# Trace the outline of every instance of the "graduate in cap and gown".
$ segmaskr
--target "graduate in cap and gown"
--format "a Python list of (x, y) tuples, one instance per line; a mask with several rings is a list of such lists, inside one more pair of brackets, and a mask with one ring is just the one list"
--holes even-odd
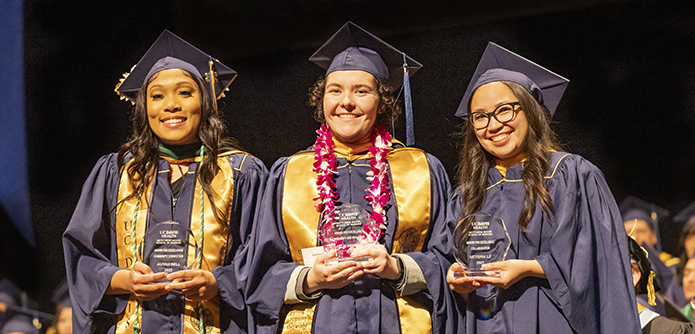
[(446, 278), (450, 286), (464, 298), (458, 307), (465, 316), (465, 333), (635, 333), (640, 330), (629, 260), (628, 241), (616, 203), (600, 170), (580, 156), (561, 151), (558, 141), (550, 126), (550, 120), (568, 83), (566, 79), (490, 41), (465, 93), (456, 115), (467, 121), (462, 130), (463, 146), (460, 154), (458, 186), (449, 202), (450, 221), (458, 222), (476, 212), (484, 212), (502, 220), (510, 239), (505, 260), (485, 264), (482, 268), (487, 275), (473, 277), (466, 275), (463, 266), (453, 263)]
[(655, 278), (655, 274), (651, 269), (651, 262), (648, 258), (648, 252), (633, 239), (629, 239), (629, 244), (631, 268), (636, 295), (643, 295), (647, 296), (646, 302), (638, 300), (637, 305), (642, 333), (695, 333), (695, 325), (683, 317), (677, 320), (672, 319), (662, 316), (649, 308), (644, 304), (656, 305), (656, 293), (660, 288)]
[(51, 326), (47, 329), (46, 334), (72, 334), (72, 304), (70, 298), (68, 286), (66, 281), (62, 282), (53, 294), (52, 301), (56, 306), (56, 313), (53, 319)]
[(686, 265), (695, 253), (695, 201), (673, 217), (673, 222), (683, 224), (678, 244), (678, 248), (679, 260), (676, 266), (674, 278), (667, 286), (663, 294), (680, 307), (685, 307), (689, 302), (685, 295), (683, 287), (684, 272)]
[(662, 251), (662, 247), (659, 229), (659, 223), (665, 221), (669, 213), (668, 211), (652, 203), (645, 201), (634, 196), (628, 196), (618, 204), (627, 234), (631, 237), (649, 252), (649, 260), (652, 265), (652, 269), (655, 273), (660, 286), (666, 286), (673, 278), (679, 259), (667, 253)]
[(73, 328), (76, 333), (246, 333), (248, 316), (242, 294), (244, 278), (243, 262), (234, 260), (247, 240), (256, 212), (258, 194), (262, 192), (268, 172), (260, 160), (239, 149), (236, 141), (229, 137), (216, 101), (236, 76), (236, 72), (170, 32), (165, 30), (116, 89), (118, 94), (134, 103), (131, 137), (118, 152), (104, 156), (97, 163), (84, 185), (78, 204), (63, 237), (67, 274), (73, 309)]
[(8, 279), (0, 279), (0, 333), (5, 334), (36, 334), (40, 333), (41, 324), (36, 314), (41, 313), (35, 310), (36, 306), (34, 302), (28, 298), (24, 292), (11, 281)]
[(682, 308), (682, 312), (690, 321), (695, 322), (695, 263), (695, 255), (685, 262), (686, 263), (683, 269), (682, 276), (682, 288), (684, 293), (684, 297), (687, 302)]
[[(272, 167), (263, 200), (262, 211), (254, 231), (253, 261), (247, 302), (253, 313), (258, 333), (437, 333), (454, 332), (444, 327), (446, 317), (455, 316), (450, 306), (453, 296), (444, 283), (446, 269), (452, 259), (446, 256), (445, 204), (450, 187), (444, 168), (435, 157), (419, 149), (407, 146), (392, 137), (387, 129), (400, 113), (392, 90), (404, 84), (406, 112), (409, 106), (409, 76), (421, 67), (419, 63), (353, 23), (348, 21), (309, 59), (328, 71), (311, 89), (310, 104), (316, 108), (316, 118), (321, 124), (315, 144), (308, 149), (278, 160)], [(316, 256), (302, 256), (314, 252)]]

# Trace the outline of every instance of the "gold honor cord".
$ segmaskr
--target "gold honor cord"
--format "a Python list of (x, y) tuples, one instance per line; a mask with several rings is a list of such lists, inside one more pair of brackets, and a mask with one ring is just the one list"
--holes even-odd
[[(410, 239), (411, 248), (415, 245), (413, 250), (421, 250), (429, 226), (431, 195), (429, 167), (424, 152), (418, 149), (407, 148), (393, 150), (388, 157), (389, 166), (391, 170), (398, 212), (398, 228), (395, 235), (404, 240), (398, 241), (394, 240), (394, 251), (404, 248), (403, 241)], [(312, 170), (314, 159), (314, 152), (307, 152), (292, 156), (288, 162), (285, 173), (284, 188), (292, 191), (283, 191), (282, 206), (282, 218), (293, 261), (303, 265), (301, 249), (315, 247), (318, 230), (319, 212), (313, 207), (318, 203), (312, 199), (317, 197), (316, 182), (317, 176)], [(428, 310), (413, 298), (398, 296), (396, 301), (398, 306), (402, 333), (431, 333), (431, 316)], [(308, 303), (294, 304), (284, 320), (283, 333), (310, 333), (316, 302)]]

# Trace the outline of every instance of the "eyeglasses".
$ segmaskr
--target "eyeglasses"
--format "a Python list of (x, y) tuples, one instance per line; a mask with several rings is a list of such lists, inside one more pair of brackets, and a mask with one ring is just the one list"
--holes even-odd
[(503, 104), (497, 107), (494, 111), (490, 112), (474, 112), (469, 115), (469, 120), (475, 129), (481, 129), (486, 128), (489, 124), (491, 116), (495, 118), (498, 122), (503, 123), (509, 122), (514, 119), (516, 114), (517, 110), (516, 106), (520, 106), (520, 102), (511, 102)]

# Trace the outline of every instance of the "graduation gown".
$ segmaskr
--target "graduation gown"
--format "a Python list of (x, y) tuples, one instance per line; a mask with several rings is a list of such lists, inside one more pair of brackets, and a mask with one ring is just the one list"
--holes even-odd
[[(116, 153), (100, 158), (83, 186), (81, 195), (71, 220), (63, 236), (67, 275), (73, 307), (73, 329), (75, 333), (115, 333), (117, 324), (129, 301), (130, 295), (105, 295), (107, 288), (114, 273), (125, 266), (122, 256), (119, 263), (119, 253), (124, 251), (123, 242), (116, 240), (121, 226), (115, 226), (117, 216), (115, 207), (119, 197), (119, 187), (124, 186), (125, 174), (118, 171)], [(209, 198), (205, 196), (206, 220), (214, 222), (205, 224), (204, 263), (216, 278), (219, 295), (210, 301), (218, 311), (219, 326), (222, 333), (246, 333), (248, 317), (242, 294), (242, 284), (246, 279), (242, 261), (234, 261), (234, 256), (240, 253), (251, 231), (257, 205), (257, 195), (262, 192), (268, 171), (260, 160), (240, 151), (221, 153), (217, 160), (221, 168), (213, 182), (213, 186), (222, 185), (225, 189), (214, 188), (221, 198), (216, 200), (219, 209), (229, 217), (227, 234), (220, 233), (223, 229), (212, 217)], [(168, 181), (169, 161), (161, 157), (146, 197), (148, 210), (142, 219), (146, 229), (157, 223), (171, 220), (192, 226), (191, 221), (200, 221), (199, 189), (196, 185), (199, 158), (195, 158), (175, 201)], [(142, 333), (181, 333), (183, 302), (169, 293), (157, 299), (163, 307), (155, 307), (155, 303), (141, 303), (141, 322)], [(196, 240), (201, 234), (191, 227)], [(215, 245), (224, 245), (224, 249), (215, 249)]]
[[(542, 213), (540, 203), (524, 234), (519, 230), (518, 221), (525, 199), (524, 185), (521, 181), (522, 162), (506, 169), (506, 178), (495, 168), (489, 169), (487, 195), (480, 210), (504, 219), (512, 244), (506, 259), (537, 260), (548, 278), (525, 277), (507, 289), (497, 288), (490, 286), (476, 290), (467, 296), (468, 300), (459, 306), (465, 314), (466, 333), (638, 333), (640, 329), (630, 268), (627, 238), (617, 206), (600, 170), (580, 156), (553, 151), (545, 186), (552, 200), (555, 212), (548, 218)], [(457, 189), (450, 200), (452, 220), (461, 220), (462, 190)]]
[[(278, 327), (287, 329), (292, 328), (314, 333), (401, 333), (418, 332), (422, 324), (431, 325), (434, 333), (454, 332), (444, 327), (445, 319), (456, 315), (453, 306), (453, 296), (445, 282), (445, 273), (453, 259), (448, 254), (448, 228), (445, 224), (446, 200), (450, 187), (448, 178), (442, 165), (436, 158), (416, 148), (395, 148), (388, 156), (390, 197), (386, 212), (387, 228), (383, 237), (383, 244), (390, 253), (405, 253), (416, 262), (426, 280), (426, 290), (408, 296), (408, 304), (420, 306), (413, 310), (402, 304), (393, 282), (371, 274), (365, 274), (343, 288), (323, 291), (322, 295), (311, 303), (285, 304), (285, 294), (292, 274), (302, 261), (293, 245), (301, 233), (313, 241), (307, 247), (317, 247), (318, 215), (311, 198), (317, 197), (314, 173), (310, 167), (314, 160), (314, 150), (300, 152), (291, 157), (280, 158), (272, 167), (263, 199), (262, 212), (254, 233), (253, 262), (247, 302), (253, 313), (257, 332), (262, 333), (276, 333)], [(350, 155), (336, 148), (337, 173), (334, 178), (339, 198), (336, 203), (354, 203), (367, 210), (372, 208), (364, 197), (370, 181), (366, 179), (370, 160), (365, 152)], [(294, 318), (286, 315), (293, 307), (305, 307), (305, 312)], [(311, 227), (290, 230), (290, 218)], [(291, 209), (297, 214), (310, 213), (308, 221), (288, 216)], [(399, 320), (399, 314), (408, 310), (414, 311), (407, 321)], [(301, 191), (296, 186), (288, 187), (288, 180), (306, 189)], [(422, 186), (419, 191), (413, 191), (412, 185)], [(294, 201), (303, 201), (303, 206), (296, 205)], [(303, 319), (305, 324), (296, 324)], [(406, 229), (406, 222), (412, 226)]]

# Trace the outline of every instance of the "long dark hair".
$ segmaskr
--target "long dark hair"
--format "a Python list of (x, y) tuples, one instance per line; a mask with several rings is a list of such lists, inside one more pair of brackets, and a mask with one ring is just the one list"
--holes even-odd
[(678, 284), (682, 286), (683, 276), (684, 269), (690, 257), (686, 252), (685, 245), (685, 239), (690, 235), (695, 234), (695, 217), (691, 217), (691, 218), (687, 220), (683, 227), (679, 238), (678, 249), (679, 258), (680, 260), (676, 267), (676, 272), (678, 279)]
[[(375, 124), (387, 126), (394, 122), (396, 122), (401, 113), (401, 106), (396, 101), (394, 94), (394, 90), (389, 86), (382, 83), (377, 79), (377, 90), (379, 98), (379, 102)], [(315, 108), (314, 118), (321, 123), (325, 122), (325, 117), (323, 107), (323, 99), (325, 95), (325, 86), (326, 82), (325, 78), (321, 78), (314, 84), (310, 90), (309, 105)]]
[[(545, 187), (544, 176), (549, 168), (550, 150), (561, 151), (561, 146), (555, 133), (551, 130), (549, 113), (546, 107), (538, 103), (523, 86), (510, 81), (500, 81), (510, 88), (519, 101), (528, 122), (528, 130), (524, 148), (527, 158), (523, 165), (522, 176), (525, 192), (525, 202), (518, 221), (519, 228), (524, 231), (534, 214), (536, 207), (536, 201), (540, 202), (543, 212), (547, 215), (554, 212), (552, 201)], [(459, 154), (458, 177), (459, 183), (463, 190), (463, 202), (462, 215), (465, 217), (481, 209), (486, 194), (488, 170), (494, 166), (496, 157), (485, 151), (477, 139), (474, 128), (469, 124), (465, 124), (460, 134), (463, 140), (463, 146)]]
[[(159, 74), (154, 74), (143, 84), (137, 94), (131, 120), (132, 132), (129, 140), (120, 147), (117, 160), (118, 168), (122, 171), (126, 163), (125, 158), (128, 153), (132, 154), (133, 163), (129, 165), (126, 171), (134, 191), (123, 200), (128, 200), (144, 192), (152, 177), (153, 166), (157, 166), (159, 158), (159, 140), (150, 127), (147, 116), (147, 88), (149, 84)], [(211, 185), (212, 180), (219, 169), (217, 162), (217, 155), (223, 152), (241, 148), (236, 140), (228, 136), (226, 132), (226, 126), (222, 120), (220, 113), (214, 110), (213, 101), (206, 84), (195, 75), (185, 70), (180, 70), (187, 76), (195, 81), (200, 92), (201, 101), (201, 119), (198, 129), (198, 136), (204, 147), (204, 158), (200, 165), (199, 178), (203, 189), (210, 199), (217, 195)], [(217, 221), (223, 226), (227, 226), (223, 213), (210, 201)]]

